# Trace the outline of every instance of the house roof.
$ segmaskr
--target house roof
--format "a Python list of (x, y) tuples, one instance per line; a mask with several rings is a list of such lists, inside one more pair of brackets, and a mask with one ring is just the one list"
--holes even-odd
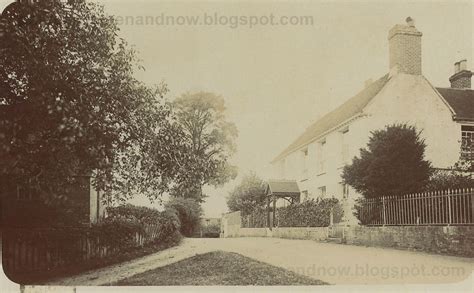
[(280, 160), (292, 152), (310, 143), (314, 139), (325, 133), (325, 132), (351, 118), (362, 111), (367, 104), (376, 96), (389, 80), (389, 75), (386, 74), (351, 98), (334, 110), (324, 116), (311, 125), (291, 144), (271, 162), (273, 163)]
[(441, 88), (435, 88), (442, 96), (454, 111), (455, 113), (455, 120), (474, 120), (474, 90), (468, 89)]
[(300, 193), (299, 188), (296, 181), (292, 180), (269, 180), (267, 185), (266, 194), (270, 194), (278, 196), (299, 196)]

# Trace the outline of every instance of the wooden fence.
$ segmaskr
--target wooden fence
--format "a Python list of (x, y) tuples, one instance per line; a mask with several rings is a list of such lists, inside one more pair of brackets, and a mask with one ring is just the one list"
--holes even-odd
[(460, 189), (419, 193), (411, 194), (400, 196), (384, 196), (380, 198), (368, 199), (361, 200), (359, 203), (359, 218), (362, 224), (369, 225), (470, 225), (474, 225), (474, 188)]
[[(87, 233), (74, 233), (74, 228), (71, 228), (71, 233), (46, 229), (27, 229), (15, 228), (4, 230), (2, 238), (2, 258), (4, 270), (10, 274), (48, 271), (64, 267), (89, 261), (95, 259), (102, 259), (120, 253), (119, 248), (107, 245), (102, 241), (100, 236), (93, 236)], [(132, 235), (134, 246), (139, 247), (147, 244), (160, 237), (160, 227), (156, 225), (145, 227), (145, 232)]]

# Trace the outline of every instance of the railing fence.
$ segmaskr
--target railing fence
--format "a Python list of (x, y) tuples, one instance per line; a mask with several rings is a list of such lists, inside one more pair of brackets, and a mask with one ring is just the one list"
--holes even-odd
[(463, 189), (450, 189), (442, 191), (438, 191), (409, 194), (401, 196), (385, 196), (378, 198), (366, 199), (359, 201), (359, 218), (363, 224), (368, 225), (470, 225), (474, 224), (474, 188), (467, 188)]

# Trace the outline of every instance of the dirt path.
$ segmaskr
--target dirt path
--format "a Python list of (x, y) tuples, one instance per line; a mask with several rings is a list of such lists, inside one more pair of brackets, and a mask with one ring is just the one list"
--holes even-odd
[(389, 249), (323, 243), (307, 240), (293, 240), (273, 238), (228, 238), (224, 239), (185, 239), (181, 245), (170, 249), (135, 260), (89, 272), (73, 277), (54, 281), (51, 285), (106, 285), (119, 280), (199, 254), (217, 250), (234, 252), (317, 279), (334, 284), (402, 284), (425, 283), (440, 283), (461, 281), (470, 275), (474, 267), (474, 259), (436, 255), (417, 252)]
[(212, 251), (212, 249), (193, 239), (183, 239), (181, 245), (171, 248), (146, 256), (137, 259), (91, 271), (71, 277), (64, 278), (56, 280), (47, 285), (59, 285), (63, 286), (80, 285), (90, 286), (107, 285), (122, 279), (159, 267), (163, 266), (200, 254)]

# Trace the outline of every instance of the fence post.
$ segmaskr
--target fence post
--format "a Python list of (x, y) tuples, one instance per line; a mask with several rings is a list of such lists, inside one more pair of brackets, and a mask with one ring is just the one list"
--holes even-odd
[(448, 226), (452, 223), (452, 219), (451, 202), (451, 192), (449, 188), (448, 190), (448, 195), (447, 193), (448, 199)]
[(330, 226), (333, 226), (334, 222), (333, 213), (333, 208), (331, 208), (330, 211)]
[(383, 214), (383, 226), (387, 225), (386, 224), (386, 217), (385, 202), (385, 196), (382, 196), (382, 200)]
[(471, 223), (471, 225), (474, 221), (474, 189), (472, 188), (470, 188), (469, 194), (469, 198), (471, 205), (471, 211), (469, 219), (469, 223)]

